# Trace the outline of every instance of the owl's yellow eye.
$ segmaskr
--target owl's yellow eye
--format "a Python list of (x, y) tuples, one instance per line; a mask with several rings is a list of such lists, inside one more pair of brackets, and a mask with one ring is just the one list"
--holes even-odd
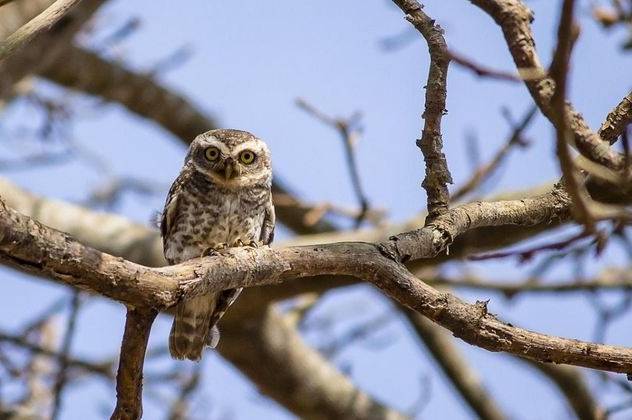
[(205, 151), (205, 156), (209, 161), (213, 161), (217, 160), (220, 154), (219, 150), (215, 147), (208, 147)]
[(240, 153), (239, 157), (241, 162), (247, 165), (253, 163), (255, 159), (255, 155), (252, 151), (248, 150), (246, 150)]

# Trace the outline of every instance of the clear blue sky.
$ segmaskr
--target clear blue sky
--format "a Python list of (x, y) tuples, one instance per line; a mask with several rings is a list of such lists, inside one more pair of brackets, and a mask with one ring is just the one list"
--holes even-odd
[[(349, 115), (358, 109), (364, 114), (364, 135), (358, 146), (358, 159), (363, 183), (372, 203), (387, 209), (392, 220), (403, 220), (425, 207), (425, 195), (419, 186), (424, 168), (414, 139), (419, 135), (428, 57), (425, 43), (415, 33), (402, 48), (387, 53), (381, 46), (381, 40), (411, 31), (399, 10), (386, 0), (311, 1), (187, 1), (146, 0), (130, 2), (114, 0), (98, 14), (97, 34), (85, 42), (94, 46), (131, 15), (140, 17), (142, 28), (107, 56), (120, 58), (137, 71), (148, 70), (178, 48), (188, 46), (194, 54), (185, 64), (160, 75), (161, 82), (183, 93), (227, 127), (250, 130), (270, 143), (276, 173), (306, 199), (355, 206), (340, 143), (334, 132), (296, 108), (294, 101), (299, 95), (330, 114)], [(376, 336), (389, 345), (376, 349), (361, 345), (347, 349), (332, 361), (339, 366), (351, 366), (351, 379), (361, 388), (401, 410), (409, 408), (422, 392), (430, 392), (430, 399), (422, 413), (423, 418), (471, 419), (470, 415), (401, 321), (396, 320)], [(155, 180), (168, 185), (178, 172), (185, 152), (184, 146), (157, 126), (130, 115), (117, 105), (103, 105), (77, 97), (68, 99), (82, 106), (70, 133), (75, 140), (111, 162), (113, 173)], [(518, 119), (531, 103), (524, 86), (480, 79), (453, 64), (449, 73), (448, 113), (444, 119), (445, 150), (457, 187), (472, 169), (467, 152), (468, 131), (479, 138), (483, 161), (493, 154), (510, 131), (499, 110), (506, 105)], [(632, 54), (621, 55), (618, 45), (624, 34), (602, 32), (589, 17), (589, 1), (579, 1), (582, 35), (575, 49), (570, 82), (570, 97), (594, 129), (629, 89)], [(567, 410), (554, 388), (524, 365), (513, 362), (508, 356), (459, 345), (504, 410), (514, 418), (568, 418)], [(468, 300), (491, 298), (490, 308), (509, 322), (548, 333), (589, 340), (596, 320), (586, 299), (580, 296), (519, 298), (509, 302), (497, 295), (461, 293)], [(428, 0), (425, 9), (444, 27), (450, 48), (497, 69), (514, 69), (497, 25), (467, 1)], [(241, 375), (217, 356), (209, 353), (205, 360), (204, 391), (196, 398), (197, 418), (214, 418), (230, 412), (236, 418), (292, 418), (260, 395)], [(511, 155), (510, 168), (495, 178), (492, 191), (536, 186), (557, 176), (552, 128), (541, 116), (529, 130), (530, 149)], [(79, 201), (103, 179), (83, 162), (5, 174), (15, 182), (41, 194)], [(124, 313), (118, 305), (95, 299), (82, 314), (74, 350), (85, 357), (107, 357), (119, 348)], [(4, 328), (14, 327), (61, 294), (60, 288), (2, 269), (4, 293), (0, 294), (0, 312)], [(387, 311), (388, 302), (365, 286), (328, 294), (316, 314), (348, 316), (345, 327)], [(86, 381), (68, 390), (63, 419), (109, 416), (114, 399), (113, 386), (99, 381)], [(537, 46), (544, 64), (551, 58), (559, 1), (540, 0), (528, 2), (534, 10)], [(144, 223), (162, 206), (163, 197), (139, 198), (130, 195), (115, 211)], [(510, 281), (524, 277), (532, 265), (519, 266), (512, 261), (469, 265), (473, 270)], [(32, 114), (32, 109), (20, 103), (3, 120), (2, 142)], [(608, 342), (631, 345), (627, 318), (614, 323), (606, 337)], [(167, 339), (170, 319), (161, 318), (152, 332), (151, 342), (161, 344)], [(145, 419), (163, 417), (154, 399), (146, 395)], [(620, 253), (608, 252), (598, 266), (621, 265)], [(322, 343), (323, 337), (313, 333), (306, 338), (314, 344)], [(568, 264), (554, 273), (562, 277), (573, 269)], [(57, 96), (58, 91), (42, 83), (41, 91)]]

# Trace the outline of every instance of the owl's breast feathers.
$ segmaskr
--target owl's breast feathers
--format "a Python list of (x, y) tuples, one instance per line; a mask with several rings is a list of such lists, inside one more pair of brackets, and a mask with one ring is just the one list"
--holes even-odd
[(205, 249), (224, 243), (231, 247), (238, 239), (245, 243), (260, 240), (266, 214), (266, 207), (270, 199), (270, 191), (268, 185), (254, 185), (247, 188), (229, 189), (215, 184), (201, 173), (192, 169), (185, 169), (173, 184), (168, 198), (161, 226), (166, 257), (171, 264), (200, 256)]

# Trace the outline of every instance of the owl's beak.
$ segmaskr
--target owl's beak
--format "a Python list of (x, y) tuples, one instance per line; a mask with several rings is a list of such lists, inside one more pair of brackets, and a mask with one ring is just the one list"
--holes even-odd
[(225, 178), (226, 180), (230, 180), (235, 170), (234, 164), (232, 160), (227, 160), (225, 165), (224, 172)]

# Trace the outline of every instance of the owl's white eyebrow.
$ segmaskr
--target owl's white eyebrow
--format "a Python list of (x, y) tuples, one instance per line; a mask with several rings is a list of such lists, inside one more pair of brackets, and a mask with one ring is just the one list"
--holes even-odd
[(216, 139), (211, 137), (212, 138), (205, 139), (205, 145), (206, 147), (213, 146), (218, 148), (222, 154), (227, 155), (231, 154), (230, 153), (230, 149), (222, 142)]
[(259, 140), (250, 140), (238, 145), (233, 149), (232, 153), (235, 154), (247, 149), (250, 150), (257, 152), (261, 152), (264, 148), (265, 147), (263, 142)]

